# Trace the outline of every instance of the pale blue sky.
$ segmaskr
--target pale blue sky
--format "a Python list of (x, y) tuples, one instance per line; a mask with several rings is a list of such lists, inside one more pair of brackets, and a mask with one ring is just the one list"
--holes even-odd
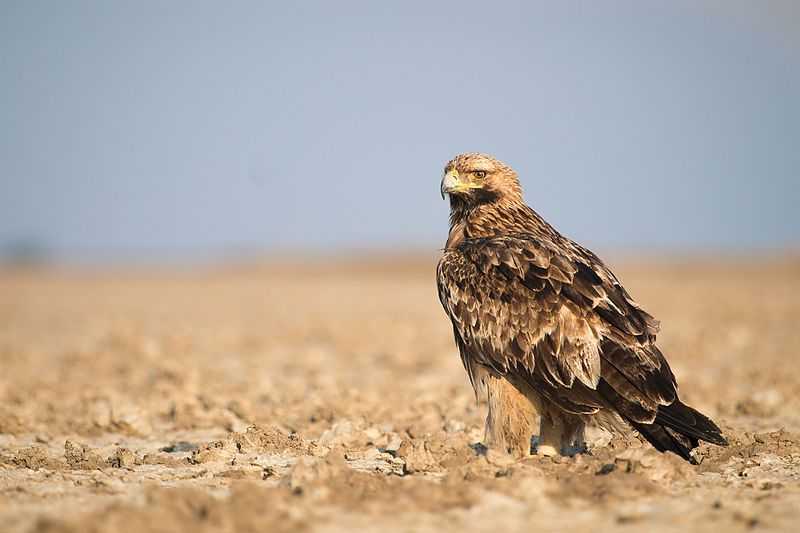
[(0, 1), (0, 245), (22, 239), (40, 240), (64, 257), (160, 257), (284, 248), (439, 247), (446, 235), (447, 207), (437, 192), (442, 167), (449, 158), (462, 151), (490, 151), (519, 170), (529, 203), (568, 235), (591, 246), (622, 248), (730, 248), (798, 246), (800, 235), (800, 2), (395, 2), (14, 2)]

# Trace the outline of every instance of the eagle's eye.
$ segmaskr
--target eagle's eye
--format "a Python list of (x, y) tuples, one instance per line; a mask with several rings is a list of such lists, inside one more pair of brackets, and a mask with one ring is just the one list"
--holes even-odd
[(486, 171), (480, 170), (476, 171), (473, 172), (474, 176), (479, 179), (482, 179), (486, 177)]

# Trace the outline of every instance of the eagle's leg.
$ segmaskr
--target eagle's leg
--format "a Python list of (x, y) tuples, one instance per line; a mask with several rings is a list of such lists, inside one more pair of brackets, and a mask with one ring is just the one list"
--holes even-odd
[(563, 435), (561, 444), (562, 454), (572, 456), (586, 451), (585, 432), (585, 423), (583, 419), (577, 416), (567, 416), (565, 419), (565, 430)]
[(488, 414), (486, 420), (484, 443), (487, 447), (498, 449), (518, 457), (523, 457), (530, 454), (531, 439), (535, 431), (536, 411), (534, 406), (528, 398), (503, 377), (488, 375), (483, 379), (486, 386), (488, 405)]
[(539, 442), (537, 449), (537, 453), (544, 456), (571, 455), (584, 451), (585, 447), (585, 423), (580, 417), (560, 412), (553, 409), (541, 416)]
[(544, 456), (554, 456), (562, 454), (563, 437), (565, 432), (564, 422), (560, 416), (550, 413), (543, 413), (540, 422), (539, 440), (537, 448), (537, 454)]

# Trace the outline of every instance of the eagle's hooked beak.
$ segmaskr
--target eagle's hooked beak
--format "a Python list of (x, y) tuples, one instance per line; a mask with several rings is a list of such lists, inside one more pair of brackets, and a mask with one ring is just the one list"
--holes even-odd
[(462, 183), (459, 179), (459, 175), (457, 169), (452, 169), (447, 171), (442, 180), (440, 190), (442, 198), (444, 200), (445, 194), (449, 194), (463, 189)]

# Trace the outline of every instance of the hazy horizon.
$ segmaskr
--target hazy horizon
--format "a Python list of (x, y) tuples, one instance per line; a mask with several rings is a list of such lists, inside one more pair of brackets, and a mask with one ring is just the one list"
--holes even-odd
[(0, 255), (41, 254), (67, 260), (148, 260), (261, 255), (283, 250), (436, 249), (446, 238), (448, 205), (439, 198), (440, 173), (447, 160), (462, 151), (491, 152), (518, 170), (530, 204), (566, 235), (593, 248), (623, 250), (695, 250), (798, 249), (800, 237), (800, 4), (793, 2), (672, 2), (668, 4), (619, 1), (600, 4), (499, 3), (488, 10), (478, 3), (405, 3), (401, 6), (365, 3), (310, 3), (308, 9), (260, 2), (200, 3), (5, 2), (0, 13)]

